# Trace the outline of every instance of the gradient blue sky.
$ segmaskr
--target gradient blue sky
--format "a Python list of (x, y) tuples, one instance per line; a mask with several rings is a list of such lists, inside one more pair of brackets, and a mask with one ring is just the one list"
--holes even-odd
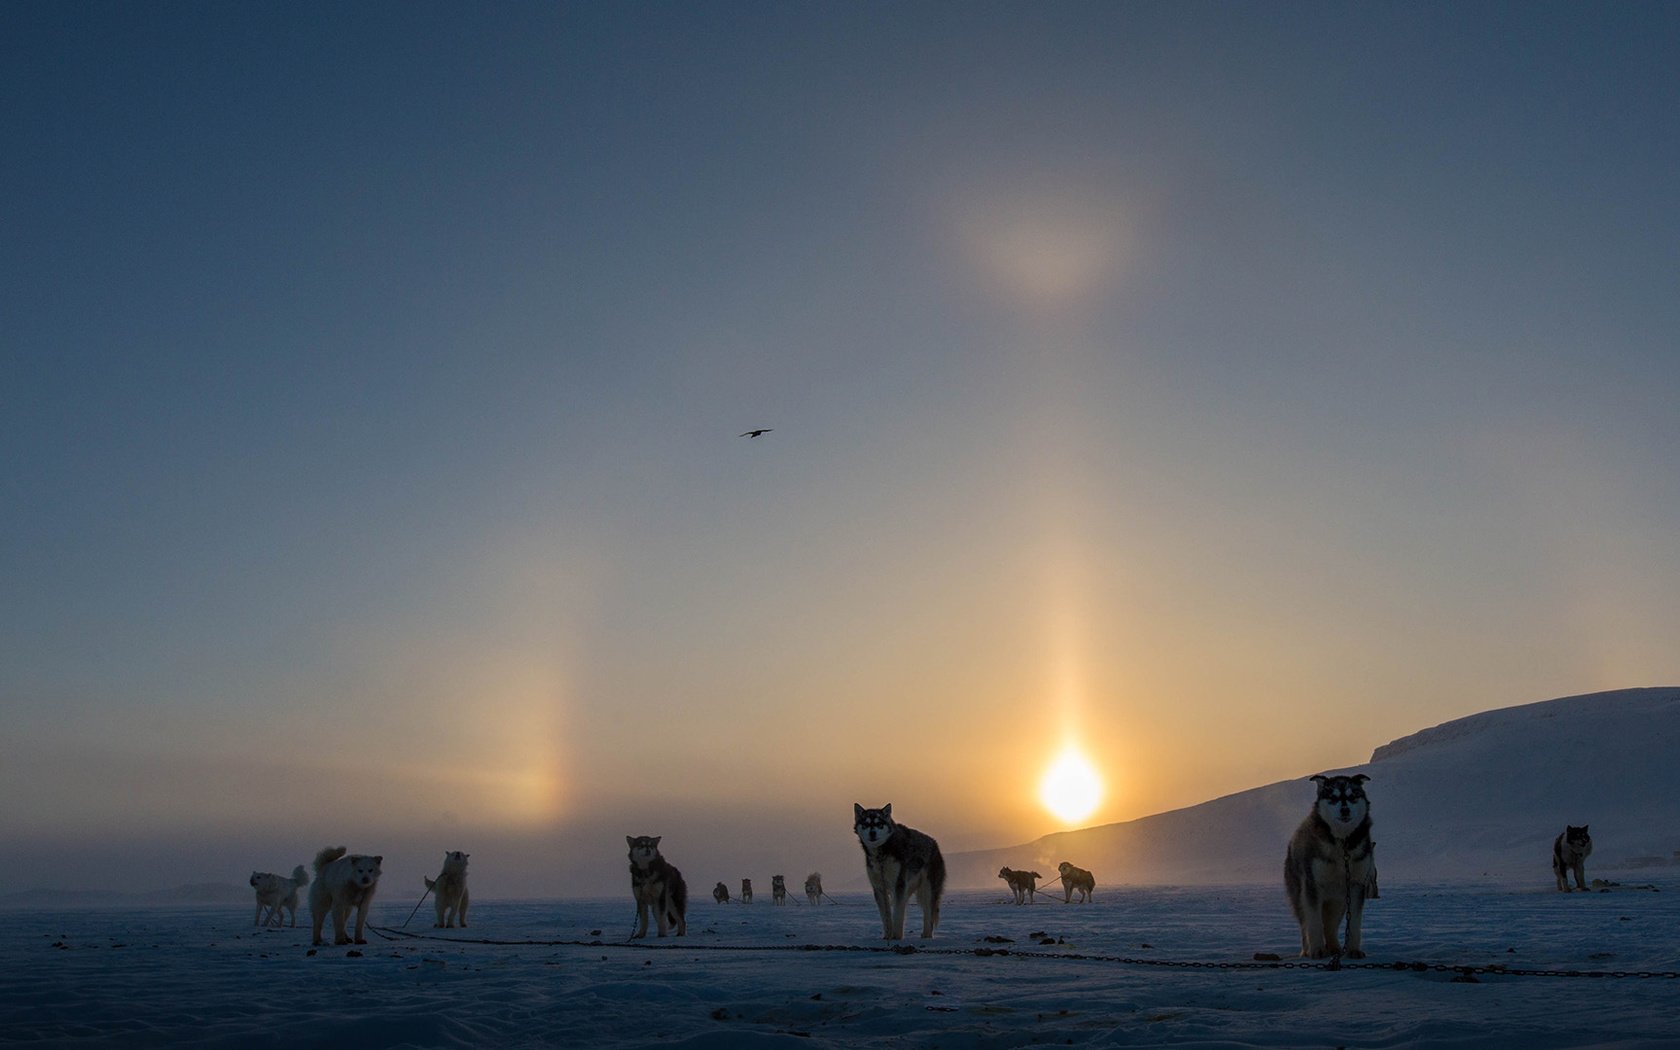
[(1101, 824), (1359, 760), (1388, 739), (1473, 711), (1584, 691), (1680, 682), (1680, 205), (1680, 6), (1642, 3), (402, 4), (9, 2), (0, 8), (0, 671), (0, 826), (17, 884), (164, 885), (288, 869), (325, 843), (387, 853), (405, 888), (447, 848), (472, 851), (481, 893), (620, 892), (624, 834), (659, 834), (692, 882), (858, 868), (849, 807), (885, 803), (953, 849), (999, 846), (1057, 829), (1032, 788), (1062, 744), (1074, 740), (1105, 775)]

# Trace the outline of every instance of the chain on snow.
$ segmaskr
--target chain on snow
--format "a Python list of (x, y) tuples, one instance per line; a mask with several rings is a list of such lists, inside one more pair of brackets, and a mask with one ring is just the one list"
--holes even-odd
[(598, 940), (509, 940), (449, 937), (411, 932), (396, 928), (368, 926), (371, 931), (389, 941), (403, 939), (509, 947), (575, 947), (631, 949), (649, 951), (784, 952), (841, 952), (875, 954), (1000, 957), (1088, 962), (1173, 969), (1254, 971), (1277, 970), (1361, 970), (1451, 973), (1458, 979), (1470, 980), (1479, 975), (1494, 976), (1608, 979), (1632, 978), (1680, 979), (1680, 971), (1657, 971), (1549, 970), (1516, 968), (1498, 964), (1476, 965), (1397, 961), (1391, 962), (1343, 961), (1340, 957), (1324, 961), (1265, 959), (1234, 961), (1174, 960), (1072, 952), (1044, 952), (1003, 947), (937, 948), (904, 945), (790, 944), (786, 945), (664, 944), (633, 941), (613, 942)]

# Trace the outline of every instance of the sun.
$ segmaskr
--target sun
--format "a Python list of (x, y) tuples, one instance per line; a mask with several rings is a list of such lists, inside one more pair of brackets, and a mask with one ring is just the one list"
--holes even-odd
[(1064, 823), (1076, 823), (1088, 817), (1094, 812), (1102, 797), (1103, 786), (1098, 772), (1079, 750), (1070, 743), (1047, 770), (1039, 784), (1039, 797), (1046, 809)]

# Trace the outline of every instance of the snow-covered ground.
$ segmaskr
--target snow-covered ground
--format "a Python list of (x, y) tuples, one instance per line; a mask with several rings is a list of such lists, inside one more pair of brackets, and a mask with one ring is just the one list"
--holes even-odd
[[(998, 892), (952, 894), (937, 936), (910, 955), (882, 951), (873, 905), (855, 894), (836, 906), (693, 903), (689, 937), (625, 945), (633, 916), (629, 900), (479, 902), (469, 931), (432, 931), (425, 908), (407, 929), (425, 939), (374, 935), (363, 948), (326, 947), (310, 954), (308, 929), (255, 930), (246, 906), (6, 911), (0, 939), (0, 1043), (41, 1046), (742, 1047), (1268, 1046), (1649, 1047), (1680, 1045), (1680, 978), (1481, 975), (1472, 984), (1450, 970), (1284, 968), (1254, 963), (1256, 952), (1290, 957), (1298, 938), (1278, 885), (1185, 888), (1099, 888), (1095, 904), (1013, 906)], [(1430, 886), (1388, 880), (1366, 916), (1367, 964), (1403, 962), (1558, 971), (1680, 971), (1680, 880), (1667, 873), (1652, 883), (1625, 878), (1608, 892), (1561, 894), (1530, 881)], [(399, 927), (415, 902), (392, 896), (375, 904), (374, 922)], [(1147, 961), (1211, 963), (1204, 968), (1148, 965)]]

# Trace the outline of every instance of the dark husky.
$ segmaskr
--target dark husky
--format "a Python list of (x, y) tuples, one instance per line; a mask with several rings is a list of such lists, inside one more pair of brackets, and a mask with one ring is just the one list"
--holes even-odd
[(637, 905), (638, 927), (632, 939), (646, 936), (650, 910), (657, 922), (657, 936), (662, 937), (674, 926), (676, 936), (684, 936), (686, 932), (686, 918), (687, 888), (680, 871), (663, 858), (658, 848), (662, 836), (627, 836), (632, 893)]
[(886, 940), (903, 938), (908, 903), (912, 894), (916, 897), (923, 914), (922, 938), (931, 938), (939, 918), (939, 904), (946, 878), (945, 863), (936, 841), (926, 834), (893, 821), (890, 803), (879, 809), (866, 809), (854, 803), (854, 828), (866, 858), (866, 869), (878, 907)]
[(1584, 891), (1589, 888), (1584, 877), (1584, 861), (1591, 853), (1593, 848), (1587, 824), (1579, 827), (1566, 825), (1566, 831), (1559, 835), (1554, 843), (1552, 866), (1559, 891), (1570, 892), (1568, 875), (1573, 872), (1577, 889)]
[(1014, 898), (1016, 904), (1032, 903), (1036, 891), (1036, 881), (1043, 876), (1036, 872), (1012, 869), (1006, 866), (998, 872), (998, 877), (1005, 881)]
[[(1313, 775), (1318, 785), (1316, 804), (1288, 843), (1284, 868), (1286, 892), (1300, 928), (1302, 957), (1321, 958), (1345, 954), (1351, 958), (1364, 958), (1361, 942), (1362, 911), (1366, 898), (1376, 896), (1376, 873), (1369, 806), (1363, 785), (1370, 777), (1357, 773), (1351, 776)], [(1347, 921), (1345, 950), (1337, 939), (1344, 914)]]

